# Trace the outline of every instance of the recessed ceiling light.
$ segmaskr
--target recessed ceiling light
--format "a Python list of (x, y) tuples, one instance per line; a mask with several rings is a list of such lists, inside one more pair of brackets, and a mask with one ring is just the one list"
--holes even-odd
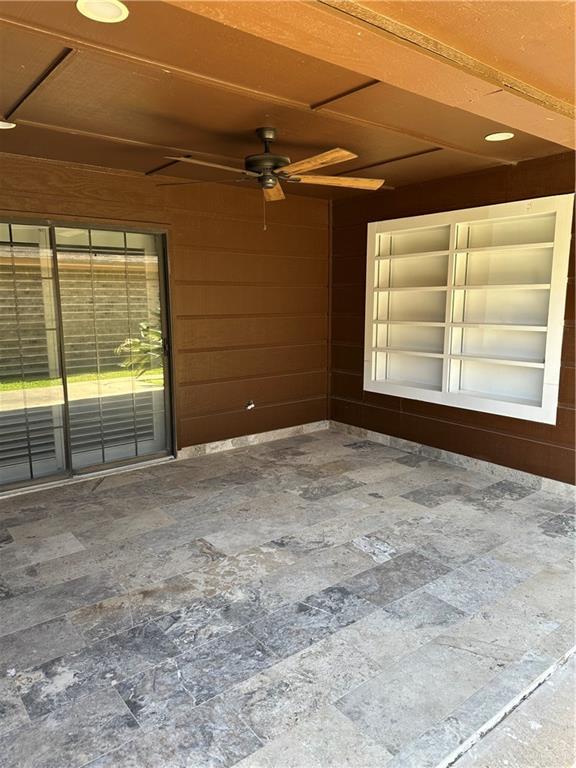
[(514, 138), (515, 134), (511, 132), (498, 132), (489, 134), (484, 137), (485, 141), (494, 142), (506, 141)]
[(86, 17), (94, 21), (105, 23), (117, 23), (125, 20), (129, 14), (128, 8), (119, 0), (77, 0), (76, 5), (79, 12)]
[(0, 119), (0, 130), (8, 130), (16, 127), (16, 124), (8, 121), (6, 121), (1, 118)]

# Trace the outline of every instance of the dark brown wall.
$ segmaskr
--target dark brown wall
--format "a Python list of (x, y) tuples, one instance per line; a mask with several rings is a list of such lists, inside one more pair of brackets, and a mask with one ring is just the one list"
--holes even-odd
[[(260, 193), (222, 185), (157, 188), (154, 179), (63, 164), (0, 155), (0, 215), (16, 218), (46, 218), (167, 230), (169, 243), (176, 380), (176, 408), (179, 445), (183, 446), (313, 421), (326, 417), (328, 226), (328, 203), (299, 196), (268, 206), (269, 227), (262, 231)], [(574, 483), (574, 259), (571, 268), (557, 426), (552, 426), (369, 393), (362, 391), (363, 330), (366, 222), (567, 192), (574, 188), (572, 155), (554, 157), (333, 203), (332, 369), (331, 416), (335, 419)], [(256, 411), (246, 412), (243, 405), (251, 398), (257, 403)]]
[[(314, 421), (327, 417), (327, 362), (329, 207), (327, 201), (293, 196), (267, 206), (268, 230), (263, 232), (261, 192), (224, 185), (199, 185), (157, 188), (158, 180), (120, 172), (0, 155), (0, 217), (63, 220), (73, 219), (88, 224), (150, 228), (167, 231), (174, 335), (175, 391), (178, 442), (180, 447)], [(257, 409), (247, 412), (243, 406), (251, 398)]]
[(340, 421), (571, 483), (575, 482), (574, 430), (575, 426), (574, 286), (574, 237), (572, 243), (557, 425), (548, 425), (363, 391), (363, 362), (366, 236), (366, 222), (512, 201), (565, 193), (574, 191), (574, 155), (565, 154), (552, 157), (455, 177), (333, 203), (332, 321), (331, 329), (331, 418)]

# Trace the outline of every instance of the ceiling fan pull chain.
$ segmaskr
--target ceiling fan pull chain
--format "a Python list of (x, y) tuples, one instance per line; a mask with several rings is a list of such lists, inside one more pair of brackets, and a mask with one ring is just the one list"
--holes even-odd
[(264, 197), (262, 197), (263, 209), (263, 231), (267, 231), (266, 209), (266, 201)]

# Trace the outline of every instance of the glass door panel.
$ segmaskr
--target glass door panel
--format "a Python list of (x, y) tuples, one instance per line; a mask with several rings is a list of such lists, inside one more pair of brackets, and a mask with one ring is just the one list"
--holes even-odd
[(75, 470), (166, 452), (168, 440), (161, 297), (161, 244), (158, 238), (151, 235), (94, 229), (56, 228), (55, 233), (62, 317), (62, 340), (66, 369), (68, 395), (71, 463)]
[(0, 487), (31, 482), (38, 479), (73, 474), (90, 468), (168, 453), (170, 444), (170, 411), (165, 361), (162, 253), (162, 239), (155, 235), (104, 230), (0, 223)]
[(24, 482), (66, 473), (64, 390), (59, 352), (56, 298), (57, 292), (48, 227), (2, 223), (0, 229), (0, 485)]

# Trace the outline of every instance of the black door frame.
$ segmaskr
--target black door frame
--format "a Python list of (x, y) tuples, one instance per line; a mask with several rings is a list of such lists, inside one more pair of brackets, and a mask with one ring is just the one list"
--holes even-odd
[[(131, 226), (74, 220), (32, 219), (0, 215), (0, 219), (6, 223), (43, 227), (47, 229), (52, 262), (58, 360), (63, 390), (63, 431), (66, 468), (62, 472), (19, 482), (0, 485), (0, 496), (5, 492), (56, 483), (124, 467), (132, 466), (162, 458), (176, 457), (177, 443), (174, 386), (175, 376), (173, 348), (172, 344), (173, 336), (170, 287), (170, 263), (168, 255), (168, 231), (161, 227)], [(145, 456), (94, 465), (73, 471), (71, 450), (68, 388), (63, 338), (62, 312), (55, 231), (57, 227), (101, 230), (152, 235), (157, 241), (160, 312), (163, 341), (163, 366), (166, 440), (166, 450)]]

